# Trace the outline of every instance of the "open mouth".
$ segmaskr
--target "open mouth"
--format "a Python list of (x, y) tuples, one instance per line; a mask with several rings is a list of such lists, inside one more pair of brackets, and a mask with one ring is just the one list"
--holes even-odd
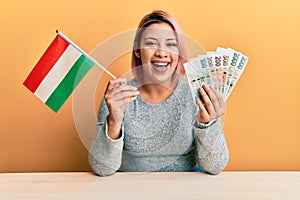
[(160, 72), (165, 72), (168, 68), (168, 67), (170, 64), (170, 62), (151, 62), (151, 63), (154, 68), (155, 69)]

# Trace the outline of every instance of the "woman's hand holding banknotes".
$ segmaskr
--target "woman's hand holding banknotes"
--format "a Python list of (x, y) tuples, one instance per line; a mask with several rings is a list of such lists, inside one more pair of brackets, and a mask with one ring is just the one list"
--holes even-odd
[(213, 86), (209, 86), (205, 84), (199, 89), (199, 93), (202, 98), (202, 100), (201, 101), (198, 97), (196, 100), (196, 104), (197, 104), (199, 108), (199, 112), (197, 118), (198, 122), (203, 123), (201, 124), (206, 124), (215, 119), (216, 119), (224, 114), (226, 109), (225, 107), (225, 103), (222, 96), (220, 94)]

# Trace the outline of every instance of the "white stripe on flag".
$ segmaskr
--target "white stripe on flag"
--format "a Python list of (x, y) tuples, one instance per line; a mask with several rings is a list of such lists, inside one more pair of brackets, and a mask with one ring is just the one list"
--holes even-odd
[(60, 83), (81, 55), (81, 53), (75, 48), (71, 45), (69, 45), (65, 51), (52, 68), (48, 73), (46, 77), (43, 80), (37, 89), (34, 94), (39, 98), (45, 103), (50, 96)]

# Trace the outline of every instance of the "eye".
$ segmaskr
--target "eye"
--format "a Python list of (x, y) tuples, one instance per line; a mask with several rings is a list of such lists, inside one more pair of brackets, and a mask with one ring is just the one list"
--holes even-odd
[(146, 46), (148, 46), (152, 47), (158, 45), (154, 42), (152, 41), (148, 41), (144, 44), (146, 44)]
[(166, 46), (171, 47), (177, 47), (177, 44), (175, 42), (171, 42), (166, 44), (168, 45)]

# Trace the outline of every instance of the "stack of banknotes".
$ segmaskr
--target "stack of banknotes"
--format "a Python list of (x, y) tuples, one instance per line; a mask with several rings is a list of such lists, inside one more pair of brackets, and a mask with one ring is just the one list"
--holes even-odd
[(207, 52), (207, 54), (202, 54), (197, 57), (189, 59), (189, 61), (184, 64), (185, 71), (188, 79), (190, 88), (195, 98), (199, 98), (199, 88), (202, 87), (203, 83), (215, 87), (223, 97), (224, 101), (226, 101), (231, 93), (236, 84), (243, 72), (246, 66), (248, 61), (248, 57), (239, 52), (234, 50), (230, 48), (226, 48), (218, 47), (215, 52)]

